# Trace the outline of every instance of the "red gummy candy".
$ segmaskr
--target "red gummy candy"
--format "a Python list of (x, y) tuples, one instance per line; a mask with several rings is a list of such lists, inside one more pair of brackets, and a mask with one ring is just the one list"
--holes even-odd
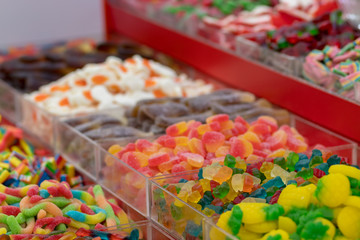
[(223, 206), (224, 204), (222, 200), (218, 198), (216, 198), (212, 201), (212, 205), (217, 206)]
[(199, 138), (199, 134), (197, 130), (198, 129), (192, 129), (190, 130), (188, 135), (189, 139), (198, 138)]
[(94, 215), (95, 214), (93, 210), (85, 204), (82, 204), (80, 207), (80, 211), (83, 213), (90, 215)]
[(219, 185), (221, 185), (219, 183), (213, 180), (210, 180), (210, 184), (211, 190), (212, 190)]
[(103, 225), (99, 223), (97, 223), (94, 228), (96, 230), (101, 231), (99, 230), (104, 230), (106, 227)]
[(30, 203), (34, 204), (38, 202), (43, 199), (41, 196), (37, 195), (32, 195), (34, 196), (31, 196), (29, 200), (30, 202)]
[(66, 217), (60, 216), (58, 216), (54, 218), (53, 219), (50, 224), (49, 223), (46, 227), (46, 229), (50, 229), (52, 232), (55, 228), (55, 227), (59, 225), (60, 224), (66, 224), (66, 225), (70, 224), (71, 220), (71, 219)]
[(124, 149), (120, 151), (116, 154), (119, 159), (122, 159), (124, 153), (125, 154), (127, 152), (135, 151), (136, 149), (136, 145), (133, 143), (131, 143), (127, 145)]
[(50, 195), (53, 195), (51, 196), (56, 197), (61, 196), (60, 192), (59, 192), (57, 187), (53, 186), (51, 186), (47, 188), (48, 191)]
[(208, 131), (210, 132), (207, 132), (203, 135), (202, 140), (204, 144), (207, 151), (210, 152), (216, 152), (217, 148), (218, 148), (223, 145), (223, 144), (225, 141), (225, 136), (222, 134), (218, 132), (212, 131)]
[(229, 115), (225, 114), (220, 114), (207, 118), (206, 122), (208, 123), (217, 122), (224, 122), (229, 120)]
[(73, 194), (72, 194), (71, 190), (66, 187), (64, 186), (66, 185), (60, 184), (58, 190), (61, 195), (68, 199), (69, 199), (73, 198)]
[(136, 149), (141, 152), (142, 152), (146, 149), (152, 147), (153, 145), (152, 143), (145, 139), (140, 139), (136, 141), (135, 146), (136, 144)]
[(6, 215), (10, 215), (17, 216), (20, 212), (20, 211), (19, 207), (13, 206), (2, 206), (1, 209), (2, 209), (2, 213)]
[(175, 138), (167, 135), (166, 135), (159, 137), (157, 140), (158, 143), (160, 144), (164, 147), (170, 148), (174, 148), (176, 147), (176, 143)]
[(319, 169), (315, 168), (313, 168), (313, 172), (314, 176), (317, 176), (315, 177), (320, 178), (324, 176), (325, 175), (327, 174), (323, 171)]
[(170, 157), (168, 153), (157, 153), (153, 154), (149, 157), (148, 162), (149, 166), (151, 167), (155, 167), (164, 162), (166, 162), (170, 160)]
[(91, 236), (91, 230), (87, 230), (83, 228), (78, 229), (76, 232), (76, 234), (78, 237), (82, 237)]
[(221, 126), (219, 122), (211, 122), (209, 125), (211, 129), (211, 130), (216, 131), (220, 131), (221, 130)]
[(176, 164), (172, 167), (171, 172), (174, 173), (182, 172), (186, 171), (185, 167), (183, 165), (179, 164)]
[(245, 198), (243, 195), (238, 195), (233, 201), (234, 204), (238, 204), (242, 202)]
[(6, 199), (6, 195), (2, 193), (0, 193), (0, 203), (1, 203)]
[(31, 197), (35, 195), (38, 195), (39, 191), (39, 187), (38, 186), (34, 186), (30, 188), (29, 189), (27, 193), (27, 196)]
[(5, 193), (6, 194), (21, 198), (20, 190), (18, 189), (6, 188)]
[(282, 191), (283, 190), (277, 190), (273, 196), (272, 197), (270, 201), (269, 200), (269, 204), (273, 204), (277, 203), (279, 197)]

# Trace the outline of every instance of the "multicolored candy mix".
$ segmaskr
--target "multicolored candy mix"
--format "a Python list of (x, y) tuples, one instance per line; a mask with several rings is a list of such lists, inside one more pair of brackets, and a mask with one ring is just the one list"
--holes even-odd
[[(360, 170), (353, 166), (333, 164), (329, 167), (328, 173), (319, 180), (317, 184), (311, 183), (302, 186), (298, 186), (294, 183), (286, 186), (281, 193), (276, 204), (261, 203), (255, 202), (241, 202), (240, 204), (234, 205), (232, 209), (223, 213), (218, 220), (217, 225), (232, 235), (245, 239), (262, 239), (266, 240), (275, 239), (359, 239), (360, 237)], [(210, 237), (217, 240), (226, 239), (223, 233), (214, 228), (210, 232)]]
[(72, 187), (80, 186), (83, 182), (82, 177), (75, 174), (75, 170), (74, 166), (66, 162), (66, 160), (59, 155), (53, 156), (48, 156), (45, 150), (36, 149), (24, 139), (23, 132), (21, 129), (7, 125), (0, 125), (0, 185), (8, 187), (23, 187), (30, 184), (40, 184), (45, 180), (56, 179), (54, 180), (65, 181)]
[(117, 205), (115, 200), (106, 198), (102, 189), (99, 185), (89, 188), (88, 191), (76, 190), (71, 190), (69, 185), (65, 182), (60, 182), (53, 180), (46, 180), (39, 185), (30, 185), (20, 188), (12, 188), (2, 187), (0, 195), (2, 203), (0, 217), (0, 221), (4, 227), (2, 231), (7, 234), (43, 234), (47, 235), (57, 230), (74, 232), (81, 228), (88, 229), (101, 229), (112, 226), (115, 230), (117, 225), (129, 223), (128, 215)]
[[(165, 179), (160, 179), (156, 181), (163, 184), (165, 189), (204, 214), (210, 217), (216, 214), (220, 214), (231, 209), (235, 205), (241, 202), (258, 202), (274, 204), (277, 203), (279, 196), (284, 188), (290, 184), (295, 184), (298, 186), (304, 186), (312, 183), (317, 184), (320, 179), (327, 174), (330, 166), (337, 164), (348, 164), (345, 159), (339, 157), (324, 150), (322, 151), (315, 149), (310, 157), (304, 154), (298, 154), (294, 152), (289, 152), (286, 157), (273, 158), (267, 159), (260, 159), (253, 161), (247, 161), (227, 155), (224, 162), (224, 166), (217, 163), (201, 168), (196, 176), (186, 174), (174, 177), (181, 180), (176, 183), (169, 182)], [(171, 205), (171, 209), (176, 208), (181, 212), (182, 205), (175, 201)], [(158, 208), (159, 214), (165, 214)], [(157, 194), (162, 195), (161, 190)], [(177, 216), (172, 215), (175, 220)]]
[(305, 152), (308, 148), (306, 141), (295, 129), (287, 125), (279, 127), (276, 120), (272, 117), (264, 116), (260, 117), (249, 125), (242, 117), (237, 117), (234, 121), (230, 120), (228, 115), (224, 114), (220, 114), (207, 118), (205, 124), (194, 120), (176, 123), (165, 130), (167, 134), (158, 138), (153, 142), (143, 139), (138, 140), (134, 143), (130, 143), (125, 147), (121, 147), (117, 145), (110, 147), (109, 152), (113, 154), (126, 163), (147, 176), (154, 176), (158, 174), (176, 173), (194, 169), (198, 169), (216, 162), (223, 163), (226, 155), (230, 154), (236, 157), (240, 157), (249, 161), (255, 160), (260, 157), (264, 158), (281, 157), (285, 155), (287, 150), (294, 151), (298, 153)]
[(53, 114), (60, 115), (83, 112), (88, 112), (122, 106), (123, 107), (131, 107), (135, 105), (137, 101), (148, 98), (160, 98), (169, 96), (173, 97), (188, 96), (196, 96), (208, 93), (212, 91), (212, 85), (209, 85), (200, 80), (196, 81), (192, 81), (184, 74), (178, 75), (175, 71), (170, 68), (151, 60), (147, 60), (137, 55), (124, 61), (115, 57), (109, 57), (103, 64), (87, 64), (83, 69), (75, 71), (52, 83), (41, 87), (39, 91), (34, 92), (26, 97)]
[(312, 50), (315, 49), (322, 49), (327, 45), (335, 45), (339, 47), (342, 47), (353, 41), (360, 36), (360, 32), (354, 28), (342, 18), (342, 14), (341, 11), (335, 11), (333, 12), (324, 14), (310, 22), (300, 23), (287, 27), (281, 28), (275, 31), (271, 31), (267, 32), (265, 39), (250, 39), (258, 42), (261, 44), (266, 46), (271, 49), (291, 56), (304, 56)]
[(354, 85), (356, 82), (360, 82), (360, 38), (358, 38), (354, 41), (349, 43), (340, 49), (337, 45), (332, 46), (328, 45), (321, 50), (314, 50), (307, 55), (305, 64), (304, 62), (303, 74), (306, 79), (333, 90), (341, 94), (354, 99)]

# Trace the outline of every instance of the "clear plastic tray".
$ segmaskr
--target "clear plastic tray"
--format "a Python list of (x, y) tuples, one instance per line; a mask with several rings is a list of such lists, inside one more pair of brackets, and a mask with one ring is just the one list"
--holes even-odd
[(185, 173), (176, 176), (172, 175), (155, 178), (151, 181), (150, 187), (151, 193), (150, 207), (151, 219), (159, 223), (169, 231), (175, 235), (177, 235), (179, 239), (190, 239), (194, 240), (199, 239), (203, 239), (203, 220), (207, 217), (199, 211), (183, 201), (167, 190), (162, 187), (161, 186), (174, 181), (179, 178), (185, 178), (192, 179), (194, 174), (196, 175), (198, 171), (193, 171)]
[(238, 238), (227, 232), (221, 228), (216, 225), (217, 222), (219, 217), (217, 216), (218, 217), (208, 218), (204, 219), (204, 240), (220, 240), (224, 239), (234, 240), (238, 240)]
[(304, 57), (297, 57), (286, 55), (264, 47), (263, 49), (265, 57), (264, 59), (264, 63), (274, 68), (282, 73), (293, 76), (299, 76), (301, 75), (302, 65), (304, 61)]
[(0, 82), (0, 113), (9, 120), (13, 122), (17, 122), (20, 120), (19, 111), (20, 104), (21, 98), (21, 94), (9, 85), (3, 81), (1, 79)]
[(263, 62), (265, 58), (265, 52), (263, 47), (262, 47), (258, 44), (241, 36), (240, 36), (236, 38), (235, 49), (236, 47), (236, 54), (241, 57), (244, 57), (252, 59), (258, 61)]

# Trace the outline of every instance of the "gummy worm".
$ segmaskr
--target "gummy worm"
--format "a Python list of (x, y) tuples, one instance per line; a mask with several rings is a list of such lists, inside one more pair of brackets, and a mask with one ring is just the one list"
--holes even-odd
[(60, 209), (54, 204), (49, 202), (46, 202), (38, 204), (37, 205), (29, 209), (26, 209), (22, 210), (22, 212), (25, 216), (29, 217), (33, 217), (37, 215), (40, 210), (42, 209), (51, 214), (54, 216), (63, 216), (61, 209)]
[(118, 218), (116, 217), (114, 212), (111, 206), (107, 201), (104, 195), (104, 193), (100, 185), (96, 185), (95, 187), (94, 185), (93, 191), (95, 196), (95, 200), (97, 203), (97, 205), (106, 211), (106, 221), (107, 227), (115, 226), (120, 224), (120, 222)]
[(84, 201), (87, 205), (94, 205), (95, 203), (95, 201), (92, 195), (89, 193), (85, 191), (77, 190), (71, 190), (72, 193), (74, 198)]
[(17, 197), (18, 197), (22, 198), (26, 196), (27, 193), (30, 188), (35, 186), (37, 185), (32, 184), (21, 188), (17, 188), (13, 189), (14, 188), (9, 188), (2, 184), (0, 184), (0, 192), (3, 193)]
[(83, 223), (92, 224), (96, 224), (101, 222), (105, 220), (106, 218), (106, 211), (98, 207), (95, 207), (91, 209), (93, 209), (95, 213), (95, 215), (91, 215), (87, 214), (77, 211), (68, 211), (66, 214), (66, 215), (75, 220)]

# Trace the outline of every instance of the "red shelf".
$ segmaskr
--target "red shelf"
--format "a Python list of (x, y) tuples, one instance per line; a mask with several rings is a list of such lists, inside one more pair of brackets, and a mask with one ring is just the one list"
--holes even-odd
[(118, 34), (124, 35), (176, 58), (221, 81), (232, 87), (252, 92), (258, 96), (269, 100), (276, 104), (342, 135), (354, 140), (360, 143), (360, 124), (357, 123), (360, 118), (360, 106), (355, 103), (346, 100), (331, 94), (321, 89), (295, 78), (281, 74), (267, 67), (245, 59), (236, 56), (230, 52), (221, 49), (213, 45), (164, 27), (138, 16), (132, 14), (117, 6), (109, 4), (108, 1), (104, 1), (105, 7), (107, 35)]

